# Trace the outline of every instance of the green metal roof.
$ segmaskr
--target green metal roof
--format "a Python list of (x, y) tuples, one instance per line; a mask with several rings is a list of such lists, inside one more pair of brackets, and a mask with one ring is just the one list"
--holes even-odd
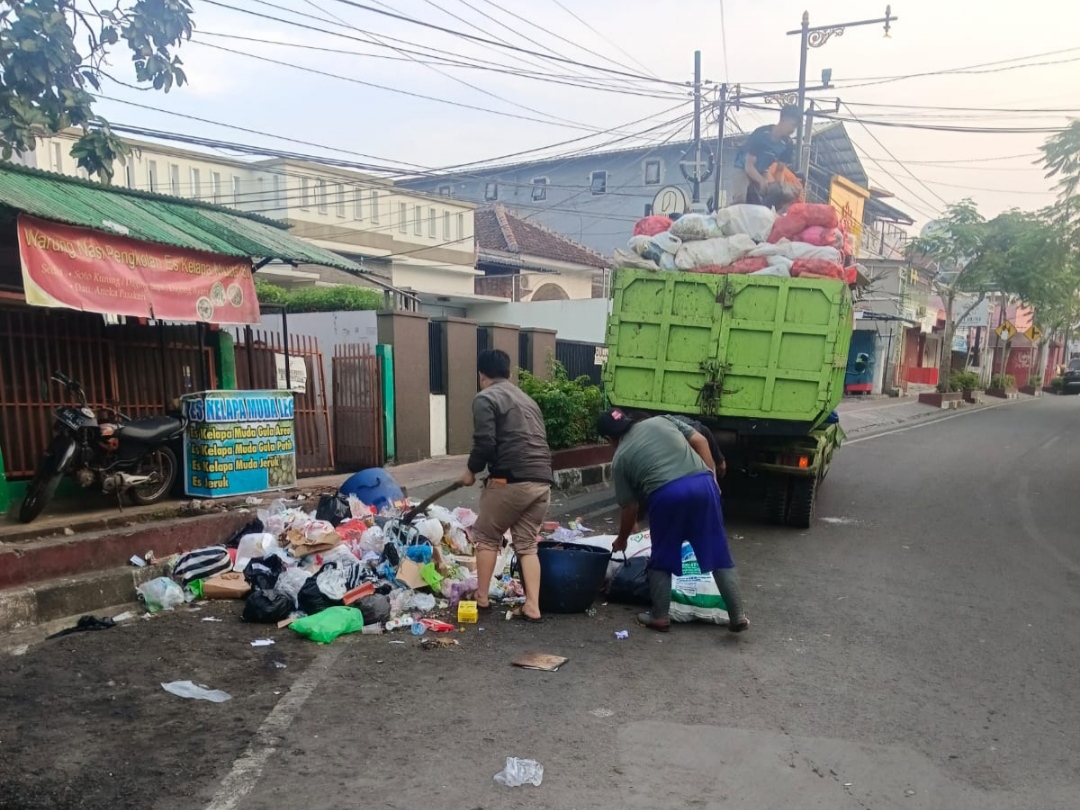
[(196, 201), (102, 185), (96, 182), (6, 163), (0, 165), (0, 206), (51, 220), (117, 234), (114, 224), (127, 229), (126, 236), (139, 240), (233, 256), (328, 266), (351, 272), (366, 272), (358, 264), (288, 234), (286, 225), (270, 219)]

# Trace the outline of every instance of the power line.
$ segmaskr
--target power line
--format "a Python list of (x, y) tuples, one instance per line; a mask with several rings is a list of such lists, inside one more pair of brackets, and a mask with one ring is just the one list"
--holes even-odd
[(888, 104), (864, 102), (846, 102), (846, 106), (920, 110), (966, 112), (1011, 113), (1058, 114), (1075, 114), (1080, 113), (1080, 109), (1074, 108), (1043, 109), (960, 107), (955, 107), (924, 105)]
[(725, 13), (724, 4), (724, 0), (719, 0), (719, 5), (721, 28), (721, 42), (723, 50), (724, 78), (725, 83), (728, 79), (730, 74), (729, 67), (728, 45), (727, 43)]
[[(564, 11), (595, 34), (603, 39), (640, 67), (647, 73), (656, 78), (659, 79), (658, 75), (644, 64), (631, 53), (626, 50), (593, 26), (584, 19), (558, 0), (551, 0)], [(608, 60), (623, 67), (628, 67), (610, 59)], [(484, 0), (491, 5), (497, 5), (491, 0)], [(582, 50), (588, 50), (583, 47)]]

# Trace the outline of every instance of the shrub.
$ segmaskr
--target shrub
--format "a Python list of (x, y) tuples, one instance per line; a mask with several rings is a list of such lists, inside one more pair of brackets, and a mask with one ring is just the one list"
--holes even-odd
[(1063, 384), (1063, 377), (1057, 376), (1050, 380), (1049, 387), (1054, 391), (1058, 391), (1062, 390)]
[(995, 389), (1004, 390), (1014, 389), (1016, 386), (1016, 381), (1014, 375), (1008, 374), (994, 374), (991, 380), (991, 388)]
[(981, 378), (977, 372), (955, 370), (951, 373), (949, 382), (951, 391), (956, 391), (971, 392), (980, 388), (981, 382)]
[(596, 429), (596, 422), (605, 405), (602, 391), (586, 375), (570, 381), (564, 366), (555, 360), (552, 366), (552, 380), (543, 380), (524, 370), (519, 373), (520, 388), (537, 403), (544, 417), (549, 446), (554, 450), (565, 449), (599, 441)]
[(383, 296), (380, 291), (361, 287), (344, 285), (329, 287), (304, 287), (293, 289), (286, 289), (257, 278), (255, 284), (258, 299), (262, 303), (284, 306), (287, 313), (300, 313), (346, 311), (377, 310), (383, 308)]

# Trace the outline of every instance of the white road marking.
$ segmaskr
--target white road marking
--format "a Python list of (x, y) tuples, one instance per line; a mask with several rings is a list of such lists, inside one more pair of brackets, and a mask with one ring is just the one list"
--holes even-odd
[(257, 731), (253, 740), (223, 780), (211, 802), (207, 805), (206, 810), (234, 810), (239, 804), (255, 787), (267, 762), (281, 744), (284, 734), (315, 689), (343, 651), (345, 645), (339, 644), (327, 648), (294, 682), (288, 693), (273, 708)]
[(938, 419), (932, 419), (907, 426), (864, 437), (845, 440), (841, 446), (845, 446), (882, 438), (900, 433), (940, 424), (946, 421), (985, 412), (999, 408), (1032, 401), (1039, 401), (1035, 398), (1028, 400), (1007, 400), (999, 404), (973, 410), (960, 411), (956, 414)]
[(845, 517), (819, 517), (818, 519), (823, 522), (834, 524), (847, 525), (852, 525), (860, 523), (857, 519)]

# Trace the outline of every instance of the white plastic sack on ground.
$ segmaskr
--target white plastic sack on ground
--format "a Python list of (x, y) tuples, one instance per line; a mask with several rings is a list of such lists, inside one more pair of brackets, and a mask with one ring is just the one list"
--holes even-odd
[(709, 240), (724, 236), (719, 224), (713, 216), (705, 214), (687, 214), (682, 216), (672, 224), (669, 230), (670, 234), (680, 239), (684, 242)]
[(702, 267), (729, 265), (742, 258), (755, 247), (754, 241), (744, 233), (726, 238), (722, 237), (699, 241), (686, 241), (674, 259), (679, 270), (689, 270)]
[(681, 239), (668, 231), (657, 234), (652, 237), (653, 242), (660, 250), (673, 255), (677, 254), (683, 243)]
[(727, 625), (729, 621), (728, 613), (711, 574), (702, 574), (693, 551), (689, 543), (684, 543), (682, 550), (682, 565), (683, 575), (672, 579), (671, 608), (670, 613), (672, 621), (681, 622), (701, 621), (721, 625)]
[(737, 234), (746, 234), (758, 242), (766, 241), (778, 216), (773, 209), (765, 206), (746, 204), (740, 204), (721, 209), (715, 214), (718, 223), (724, 235), (729, 236)]

